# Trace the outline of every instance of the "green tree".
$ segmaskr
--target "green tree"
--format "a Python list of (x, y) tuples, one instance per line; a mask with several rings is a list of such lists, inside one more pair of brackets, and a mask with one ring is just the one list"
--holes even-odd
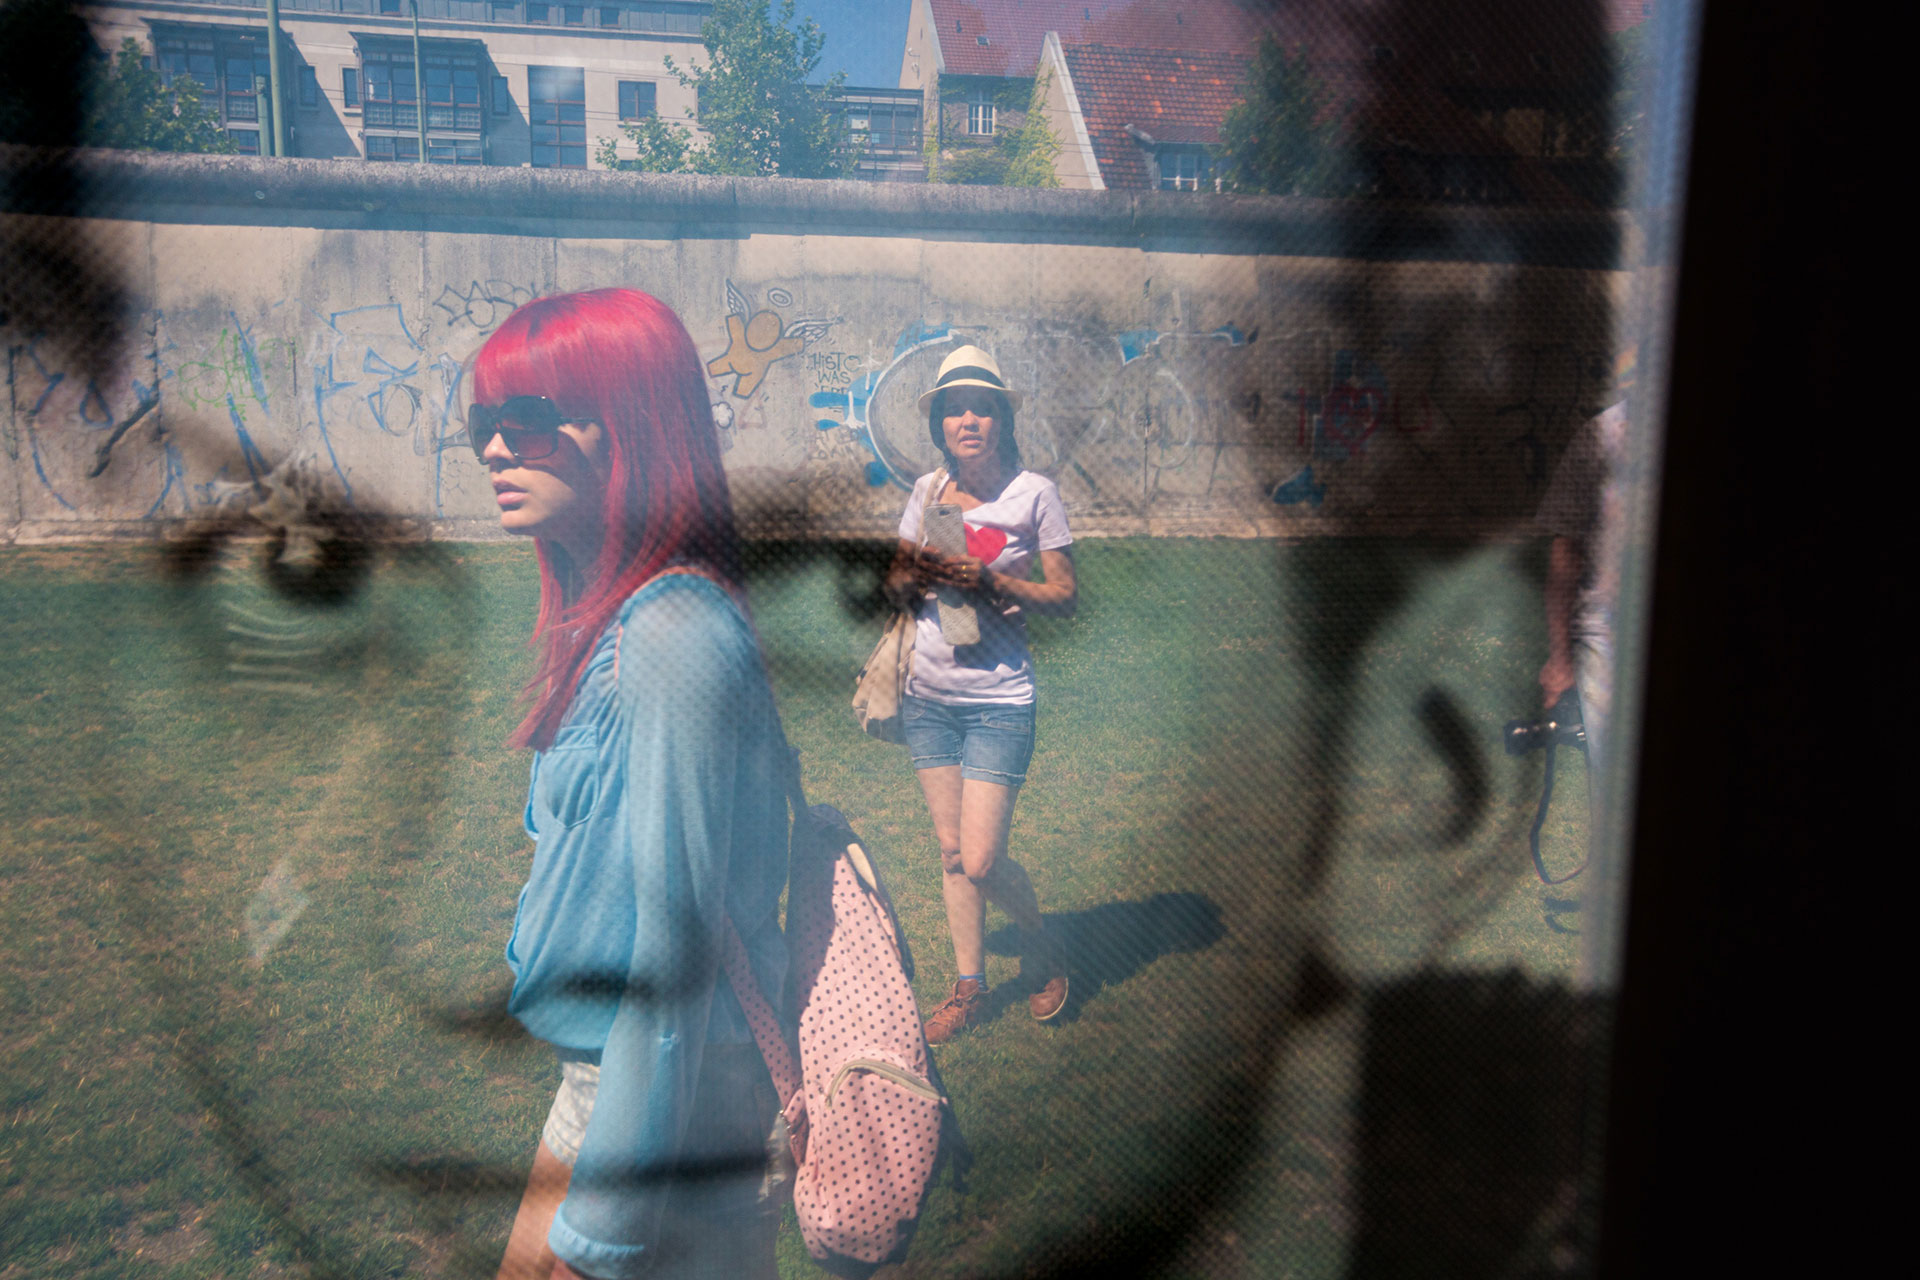
[(1645, 33), (1648, 23), (1644, 21), (1617, 33), (1613, 38), (1609, 67), (1611, 86), (1607, 107), (1607, 155), (1624, 169), (1644, 129), (1645, 115), (1643, 99), (1645, 74), (1647, 63)]
[(1329, 94), (1323, 82), (1311, 72), (1304, 49), (1288, 52), (1269, 35), (1259, 43), (1243, 84), (1241, 101), (1224, 117), (1217, 155), (1227, 191), (1320, 196), (1338, 194), (1345, 162), (1341, 136), (1344, 125), (1339, 112), (1329, 110)]
[[(1025, 98), (1026, 115), (1021, 126), (997, 133), (992, 147), (965, 150), (950, 159), (941, 159), (929, 136), (929, 182), (968, 185), (1001, 185), (1023, 187), (1060, 187), (1054, 163), (1062, 147), (1046, 121), (1044, 108), (1051, 72), (1038, 76)], [(1016, 98), (1013, 103), (1001, 103), (1003, 108), (1019, 104)]]
[(600, 139), (596, 157), (606, 167), (634, 171), (801, 177), (836, 177), (842, 170), (831, 103), (844, 83), (844, 73), (836, 72), (823, 86), (806, 83), (818, 64), (825, 36), (810, 18), (793, 27), (794, 0), (782, 0), (776, 17), (770, 0), (717, 0), (701, 31), (708, 56), (705, 65), (687, 71), (665, 58), (666, 69), (697, 96), (698, 122), (707, 136), (697, 143), (686, 125), (654, 118), (623, 126), (622, 133), (640, 150), (637, 159), (618, 156), (616, 139)]
[(1037, 77), (1022, 126), (1011, 132), (1010, 160), (1004, 181), (1007, 186), (1052, 188), (1061, 186), (1054, 165), (1062, 146), (1047, 123), (1044, 107), (1051, 79), (1051, 71)]
[(168, 86), (157, 71), (145, 65), (141, 46), (131, 38), (124, 41), (116, 57), (97, 67), (88, 78), (79, 140), (85, 145), (133, 150), (228, 153), (237, 148), (201, 99), (199, 84), (191, 76), (179, 76)]

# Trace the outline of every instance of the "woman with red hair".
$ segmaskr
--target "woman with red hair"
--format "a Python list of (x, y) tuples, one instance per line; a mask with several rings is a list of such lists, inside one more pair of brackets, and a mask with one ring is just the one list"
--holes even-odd
[(563, 1073), (499, 1274), (503, 1277), (772, 1277), (775, 1218), (764, 1169), (777, 1100), (739, 1004), (719, 968), (726, 922), (732, 920), (762, 991), (781, 990), (787, 961), (777, 913), (787, 870), (786, 749), (753, 630), (741, 606), (733, 514), (701, 365), (685, 328), (668, 307), (638, 290), (606, 289), (537, 300), (515, 311), (484, 344), (474, 366), (469, 438), (488, 469), (505, 530), (536, 539), (541, 583), (529, 708), (512, 741), (535, 749), (525, 821), (536, 847), (506, 955), (516, 977), (508, 1008), (532, 1034), (557, 1046)]

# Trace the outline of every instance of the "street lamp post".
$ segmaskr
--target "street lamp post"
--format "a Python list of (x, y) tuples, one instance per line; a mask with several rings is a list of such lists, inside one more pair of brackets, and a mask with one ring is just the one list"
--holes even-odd
[[(278, 0), (266, 0), (268, 35), (268, 54), (271, 125), (271, 154), (284, 157), (288, 154), (284, 105), (286, 99), (282, 68), (281, 34)], [(266, 151), (268, 121), (262, 120), (262, 149)]]
[(409, 0), (412, 19), (412, 36), (414, 75), (417, 105), (417, 122), (419, 153), (419, 163), (428, 163), (426, 120), (426, 100), (421, 51), (418, 0)]

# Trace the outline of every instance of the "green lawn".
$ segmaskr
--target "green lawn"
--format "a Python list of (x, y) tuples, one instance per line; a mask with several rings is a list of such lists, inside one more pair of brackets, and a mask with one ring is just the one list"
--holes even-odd
[[(1499, 724), (1533, 708), (1542, 641), (1536, 548), (1122, 540), (1081, 545), (1082, 613), (1033, 628), (1041, 691), (1038, 749), (1011, 844), (1075, 955), (1073, 1016), (1046, 1028), (1027, 1019), (999, 917), (990, 974), (1007, 1000), (995, 1020), (938, 1053), (976, 1162), (965, 1194), (937, 1186), (905, 1269), (917, 1277), (1040, 1275), (1074, 1262), (1115, 1274), (1263, 1277), (1393, 1273), (1395, 1257), (1508, 1258), (1564, 1178), (1574, 1114), (1562, 1033), (1581, 885), (1541, 886), (1525, 851), (1541, 765), (1500, 752)], [(537, 587), (527, 548), (435, 546), (382, 553), (350, 600), (330, 604), (273, 589), (249, 546), (166, 571), (151, 547), (0, 551), (0, 641), (8, 655), (0, 948), (5, 1008), (0, 1277), (490, 1276), (558, 1073), (550, 1053), (500, 1018), (505, 943), (529, 848), (519, 824), (527, 759), (505, 749)], [(878, 630), (860, 554), (759, 548), (752, 595), (778, 693), (814, 799), (840, 805), (875, 852), (915, 946), (924, 1003), (952, 978), (931, 831), (903, 751), (861, 737), (847, 709), (853, 669)], [(1568, 761), (1546, 836), (1550, 866), (1571, 867), (1586, 818), (1582, 769)], [(1416, 1242), (1394, 1223), (1451, 1222), (1450, 1198), (1471, 1195), (1488, 1220)], [(792, 1230), (782, 1240), (784, 1273), (815, 1276)]]

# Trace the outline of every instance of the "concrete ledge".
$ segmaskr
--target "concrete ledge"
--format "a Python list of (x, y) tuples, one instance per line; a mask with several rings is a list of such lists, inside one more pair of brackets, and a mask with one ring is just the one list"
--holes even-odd
[[(1367, 537), (1399, 538), (1478, 545), (1516, 545), (1538, 540), (1529, 521), (1515, 520), (1499, 526), (1470, 526), (1464, 522), (1386, 521), (1356, 529), (1347, 522), (1324, 522), (1305, 527), (1278, 519), (1183, 518), (1108, 516), (1075, 521), (1075, 541), (1127, 539), (1204, 539), (1298, 543)], [(209, 521), (75, 521), (26, 521), (0, 531), (0, 548), (17, 547), (156, 544), (177, 541), (205, 531)], [(840, 522), (829, 526), (771, 531), (742, 539), (748, 544), (807, 542), (871, 542), (891, 546), (897, 534), (892, 521)], [(494, 522), (481, 520), (415, 522), (389, 540), (395, 542), (520, 543), (519, 539), (503, 533)], [(263, 543), (266, 535), (254, 529), (237, 533), (229, 539), (236, 545)]]
[(1375, 260), (1444, 260), (1600, 269), (1617, 268), (1630, 221), (1620, 212), (1397, 204), (1279, 197), (1076, 191), (419, 165), (87, 150), (60, 153), (0, 144), (0, 208), (6, 212), (212, 225), (280, 225), (354, 229), (405, 229), (610, 239), (731, 238), (763, 232), (916, 236), (1019, 243), (1116, 244), (1173, 252), (1233, 252)]

